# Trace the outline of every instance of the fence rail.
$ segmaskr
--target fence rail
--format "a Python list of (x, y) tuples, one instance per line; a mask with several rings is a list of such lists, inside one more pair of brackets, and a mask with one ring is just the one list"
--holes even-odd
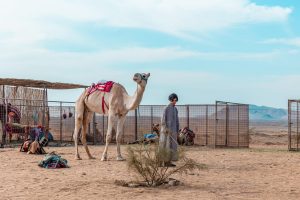
[[(181, 105), (175, 106), (178, 108), (180, 128), (188, 127), (196, 133), (195, 144), (206, 146), (221, 147), (249, 147), (249, 106), (244, 104), (236, 104), (224, 102), (216, 102), (216, 104), (192, 105)], [(25, 125), (35, 126), (41, 124), (48, 127), (50, 132), (56, 141), (65, 142), (71, 142), (75, 123), (75, 104), (72, 102), (63, 102), (49, 101), (43, 104), (31, 103), (27, 105), (23, 100), (20, 104), (14, 99), (14, 107), (18, 108), (21, 112), (21, 123), (25, 123)], [(160, 124), (162, 114), (164, 105), (141, 105), (138, 109), (130, 111), (127, 116), (123, 131), (122, 142), (125, 143), (132, 142), (143, 137), (143, 135), (152, 132), (152, 124)], [(88, 141), (97, 144), (104, 142), (108, 123), (107, 116), (95, 114), (89, 126), (88, 137)], [(2, 108), (1, 114), (7, 116), (8, 110)], [(45, 118), (44, 111), (48, 112), (49, 119)], [(115, 135), (113, 132), (112, 140), (115, 141)], [(2, 119), (6, 124), (6, 117)], [(6, 99), (6, 104), (11, 101)]]

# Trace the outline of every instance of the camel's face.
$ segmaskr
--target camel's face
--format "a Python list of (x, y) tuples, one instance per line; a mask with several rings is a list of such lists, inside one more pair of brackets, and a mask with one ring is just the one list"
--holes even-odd
[(146, 86), (148, 78), (150, 77), (150, 73), (136, 73), (133, 78), (134, 81), (138, 83), (136, 84), (138, 84), (142, 86)]

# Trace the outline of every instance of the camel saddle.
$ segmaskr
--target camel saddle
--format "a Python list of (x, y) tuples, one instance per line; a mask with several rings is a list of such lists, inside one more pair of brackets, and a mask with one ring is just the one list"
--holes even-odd
[[(101, 82), (96, 84), (93, 83), (88, 89), (87, 92), (87, 96), (88, 96), (96, 91), (105, 92), (103, 93), (108, 93), (110, 92), (112, 87), (114, 83), (113, 81), (109, 81), (105, 82)], [(104, 115), (105, 113), (105, 105), (108, 110), (109, 108), (105, 101), (104, 96), (103, 94), (102, 99), (102, 110)]]

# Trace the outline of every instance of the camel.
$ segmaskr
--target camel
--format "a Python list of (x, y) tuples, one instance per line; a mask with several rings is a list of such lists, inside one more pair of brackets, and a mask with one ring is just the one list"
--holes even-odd
[(94, 113), (94, 112), (102, 114), (108, 115), (108, 128), (106, 136), (106, 142), (104, 151), (102, 155), (101, 161), (108, 161), (108, 156), (107, 152), (109, 143), (111, 139), (112, 131), (113, 127), (117, 124), (116, 134), (117, 148), (117, 156), (116, 160), (121, 161), (126, 160), (122, 157), (120, 147), (121, 137), (123, 133), (123, 128), (125, 120), (127, 113), (131, 110), (135, 110), (139, 105), (142, 99), (147, 83), (150, 73), (136, 73), (132, 79), (137, 83), (137, 90), (133, 96), (129, 96), (126, 90), (122, 85), (118, 83), (114, 83), (110, 91), (106, 93), (100, 91), (96, 91), (89, 95), (88, 94), (88, 89), (83, 92), (76, 102), (75, 107), (75, 128), (73, 138), (74, 136), (75, 148), (75, 159), (80, 160), (81, 158), (78, 151), (78, 137), (79, 131), (82, 125), (82, 142), (87, 154), (90, 160), (94, 158), (90, 153), (86, 140), (86, 136), (88, 125)]

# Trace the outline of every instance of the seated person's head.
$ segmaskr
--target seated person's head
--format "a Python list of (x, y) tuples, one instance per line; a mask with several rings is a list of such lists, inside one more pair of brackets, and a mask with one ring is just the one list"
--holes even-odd
[(15, 117), (15, 113), (13, 112), (9, 112), (8, 115), (9, 117), (14, 118)]
[(159, 136), (159, 126), (161, 125), (157, 124), (152, 124), (152, 131), (157, 133)]

